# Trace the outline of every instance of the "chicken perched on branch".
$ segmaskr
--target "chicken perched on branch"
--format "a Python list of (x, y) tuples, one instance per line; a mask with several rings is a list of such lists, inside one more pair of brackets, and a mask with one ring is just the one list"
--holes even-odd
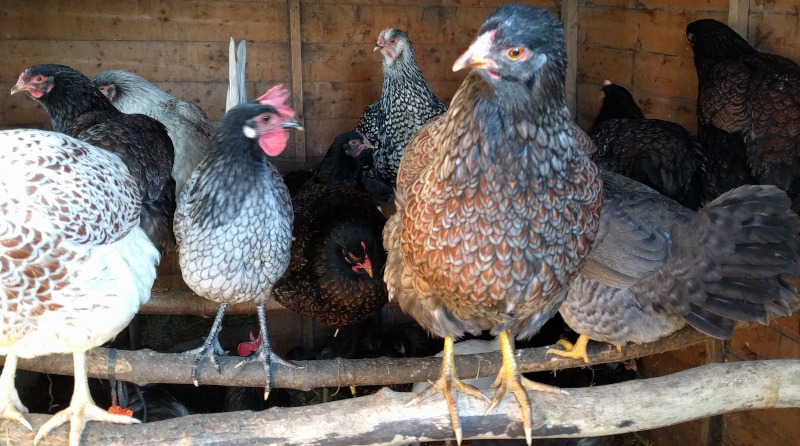
[(686, 29), (686, 36), (693, 49), (698, 81), (697, 115), (698, 119), (698, 136), (705, 149), (710, 169), (717, 169), (711, 175), (722, 180), (716, 187), (716, 194), (745, 183), (773, 184), (786, 191), (793, 200), (793, 210), (800, 210), (800, 66), (786, 58), (757, 51), (734, 31), (724, 24), (710, 18), (690, 23)]
[(174, 159), (172, 174), (176, 184), (176, 197), (178, 197), (193, 170), (205, 157), (214, 128), (204, 111), (194, 103), (174, 97), (142, 77), (134, 73), (121, 70), (111, 70), (97, 74), (92, 81), (117, 109), (127, 114), (143, 114), (155, 119), (162, 123), (166, 128), (174, 147)]
[(192, 371), (193, 382), (198, 383), (198, 366), (205, 357), (209, 357), (214, 365), (219, 368), (216, 356), (221, 350), (217, 339), (228, 303), (256, 301), (263, 342), (254, 358), (263, 362), (266, 375), (266, 393), (270, 387), (270, 362), (283, 361), (271, 352), (266, 330), (265, 301), (272, 293), (275, 284), (289, 265), (293, 215), (289, 194), (278, 171), (267, 161), (267, 156), (277, 156), (285, 149), (289, 128), (300, 128), (290, 107), (285, 104), (289, 92), (277, 85), (256, 101), (234, 107), (222, 119), (213, 137), (208, 155), (191, 176), (180, 198), (175, 217), (176, 238), (179, 244), (179, 261), (184, 281), (196, 294), (221, 304), (210, 334), (199, 352)]
[(85, 352), (110, 340), (127, 325), (142, 304), (149, 300), (159, 258), (158, 251), (139, 226), (142, 207), (136, 182), (121, 159), (112, 153), (59, 133), (33, 130), (0, 131), (0, 233), (0, 317), (4, 322), (0, 331), (0, 353), (7, 357), (0, 379), (0, 415), (32, 428), (23, 416), (27, 412), (13, 386), (17, 357), (27, 358), (54, 353), (72, 353), (74, 358), (75, 387), (70, 407), (59, 412), (40, 428), (34, 443), (65, 422), (70, 421), (69, 445), (78, 446), (87, 420), (131, 424), (139, 421), (126, 416), (109, 414), (92, 401), (88, 388)]
[(531, 409), (525, 388), (543, 389), (520, 376), (515, 364), (512, 337), (531, 337), (556, 311), (566, 295), (568, 283), (577, 273), (598, 229), (601, 209), (601, 185), (598, 172), (587, 153), (576, 148), (565, 93), (566, 48), (561, 24), (546, 10), (513, 4), (498, 7), (480, 29), (477, 38), (452, 69), (473, 68), (455, 95), (447, 113), (423, 127), (406, 149), (397, 177), (396, 213), (386, 224), (383, 243), (389, 251), (385, 276), (390, 296), (427, 330), (446, 339), (440, 379), (416, 401), (437, 390), (445, 394), (457, 439), (462, 437), (455, 399), (455, 388), (474, 396), (481, 394), (457, 379), (453, 364), (453, 341), (467, 332), (476, 333), (488, 329), (499, 335), (504, 364), (494, 383), (497, 388), (490, 409), (511, 389), (521, 406), (526, 437), (531, 443)]
[(626, 176), (644, 184), (692, 209), (696, 209), (704, 202), (706, 169), (702, 146), (688, 131), (677, 123), (656, 119), (646, 119), (630, 93), (623, 87), (605, 80), (603, 88), (603, 103), (591, 129), (591, 137), (598, 150), (593, 159), (600, 167)]
[(688, 323), (696, 329), (719, 339), (730, 339), (735, 321), (769, 321), (771, 313), (788, 316), (798, 293), (791, 277), (800, 272), (798, 231), (800, 226), (797, 215), (790, 210), (790, 201), (784, 192), (773, 186), (744, 186), (725, 193), (696, 213), (642, 185), (619, 175), (603, 172), (603, 209), (600, 231), (579, 275), (570, 285), (568, 296), (559, 311), (570, 327), (581, 335), (576, 345), (561, 341), (568, 351), (550, 349), (550, 353), (587, 360), (586, 347), (589, 338), (622, 346), (629, 342), (640, 343), (652, 342), (676, 331)]
[(45, 108), (55, 131), (62, 132), (93, 145), (113, 152), (122, 157), (138, 185), (141, 199), (141, 225), (150, 239), (163, 254), (175, 245), (172, 227), (175, 206), (175, 183), (172, 177), (173, 145), (165, 128), (161, 123), (147, 116), (137, 114), (129, 115), (118, 111), (104, 95), (92, 84), (91, 80), (75, 69), (66, 66), (53, 64), (40, 64), (31, 67), (22, 72), (10, 94), (25, 91)]
[(419, 128), (431, 119), (447, 111), (447, 106), (433, 94), (423, 76), (415, 57), (413, 47), (406, 32), (392, 28), (385, 28), (379, 35), (374, 51), (380, 50), (382, 57), (382, 63), (384, 78), (380, 99), (367, 107), (362, 114), (356, 126), (375, 147), (372, 166), (368, 173), (370, 178), (375, 178), (390, 187), (394, 187), (399, 164), (405, 148)]
[(341, 186), (311, 183), (293, 196), (294, 225), (290, 264), (285, 274), (275, 285), (274, 296), (278, 302), (296, 312), (331, 326), (342, 327), (359, 322), (373, 315), (385, 305), (388, 299), (383, 273), (386, 257), (382, 241), (382, 231), (386, 220), (366, 193)]

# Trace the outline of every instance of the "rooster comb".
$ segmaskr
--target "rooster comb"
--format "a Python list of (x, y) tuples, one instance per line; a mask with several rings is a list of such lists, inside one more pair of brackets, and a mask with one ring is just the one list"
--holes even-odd
[(287, 103), (290, 93), (289, 91), (280, 84), (278, 84), (269, 89), (266, 93), (257, 99), (258, 102), (263, 105), (269, 105), (276, 109), (279, 115), (285, 118), (294, 118), (295, 112)]

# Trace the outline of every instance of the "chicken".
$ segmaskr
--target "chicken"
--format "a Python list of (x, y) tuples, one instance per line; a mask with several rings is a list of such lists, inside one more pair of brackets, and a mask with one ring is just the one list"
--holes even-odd
[(317, 165), (310, 179), (310, 183), (332, 185), (337, 185), (356, 190), (364, 190), (363, 177), (363, 171), (372, 163), (372, 154), (373, 144), (359, 131), (349, 131), (338, 135), (331, 144), (323, 158)]
[(173, 97), (149, 81), (134, 73), (121, 70), (111, 70), (97, 74), (92, 81), (117, 109), (126, 114), (144, 114), (161, 122), (166, 128), (174, 147), (174, 162), (172, 168), (172, 175), (175, 181), (175, 196), (178, 197), (193, 170), (205, 157), (214, 128), (204, 111), (194, 103)]
[(561, 23), (546, 10), (509, 3), (496, 9), (479, 30), (477, 39), (455, 63), (453, 69), (473, 68), (456, 93), (447, 113), (423, 127), (406, 148), (397, 176), (396, 211), (384, 228), (384, 244), (388, 252), (385, 276), (390, 297), (432, 334), (446, 338), (441, 375), (431, 388), (414, 398), (418, 401), (436, 390), (445, 394), (457, 441), (462, 436), (453, 387), (479, 398), (481, 394), (457, 380), (453, 363), (453, 341), (466, 333), (477, 333), (487, 329), (499, 337), (504, 362), (495, 382), (497, 388), (490, 409), (511, 389), (521, 406), (526, 439), (531, 443), (531, 409), (525, 388), (542, 389), (519, 375), (514, 358), (512, 336), (531, 337), (557, 310), (566, 295), (568, 283), (576, 275), (598, 229), (601, 206), (601, 184), (597, 170), (586, 152), (576, 148), (565, 96), (566, 49)]
[(631, 95), (624, 87), (605, 81), (602, 90), (604, 95), (602, 104), (591, 130), (591, 137), (598, 150), (593, 159), (600, 167), (626, 176), (642, 183), (692, 209), (696, 209), (704, 202), (705, 164), (702, 146), (688, 131), (677, 123), (656, 119), (646, 119)]
[(375, 147), (372, 166), (368, 173), (369, 178), (374, 178), (393, 188), (395, 184), (398, 167), (406, 146), (423, 124), (446, 111), (448, 106), (435, 96), (428, 86), (417, 63), (412, 45), (405, 31), (386, 27), (379, 35), (374, 51), (381, 50), (384, 77), (380, 99), (366, 107), (356, 126)]
[(285, 149), (289, 128), (301, 128), (294, 118), (294, 111), (285, 104), (289, 92), (277, 85), (256, 102), (250, 102), (234, 107), (221, 120), (214, 134), (208, 155), (192, 174), (180, 198), (175, 216), (175, 230), (179, 248), (179, 262), (184, 281), (196, 294), (221, 304), (210, 334), (199, 351), (193, 366), (192, 379), (198, 385), (198, 365), (207, 356), (219, 370), (216, 354), (222, 350), (217, 339), (228, 303), (254, 301), (257, 306), (263, 344), (253, 359), (262, 361), (266, 375), (266, 396), (270, 387), (270, 361), (285, 362), (271, 352), (266, 331), (265, 302), (289, 264), (293, 215), (289, 194), (277, 170), (267, 161), (267, 156), (277, 156)]
[(152, 118), (142, 115), (128, 115), (116, 110), (106, 97), (80, 72), (67, 66), (51, 64), (40, 64), (31, 67), (22, 72), (10, 94), (25, 91), (45, 108), (54, 130), (69, 135), (93, 145), (113, 152), (122, 157), (138, 185), (142, 204), (141, 225), (150, 239), (163, 254), (175, 246), (172, 225), (175, 208), (175, 185), (171, 174), (173, 159), (173, 146), (164, 126)]
[(567, 299), (559, 310), (569, 327), (582, 335), (574, 346), (561, 341), (568, 351), (550, 349), (551, 353), (587, 360), (586, 345), (589, 338), (621, 346), (628, 342), (641, 343), (652, 342), (681, 328), (687, 323), (706, 334), (721, 339), (730, 339), (735, 321), (759, 320), (767, 324), (771, 314), (788, 315), (796, 298), (796, 288), (790, 277), (800, 272), (797, 235), (800, 223), (785, 193), (774, 186), (744, 186), (725, 193), (696, 213), (642, 185), (619, 175), (603, 171), (603, 210), (600, 230), (579, 276), (571, 282)]
[(290, 265), (282, 278), (275, 285), (273, 296), (279, 303), (298, 313), (334, 327), (341, 327), (362, 321), (379, 311), (387, 302), (388, 295), (383, 278), (383, 273), (386, 257), (382, 241), (382, 231), (386, 220), (366, 193), (340, 186), (319, 184), (309, 184), (291, 198), (294, 212), (294, 226)]
[(716, 185), (717, 193), (747, 183), (773, 184), (786, 191), (793, 200), (793, 210), (800, 211), (800, 66), (786, 58), (756, 51), (745, 40), (724, 24), (711, 19), (691, 22), (686, 29), (686, 36), (693, 49), (698, 81), (698, 95), (697, 108), (699, 141), (703, 144), (713, 176), (725, 181)]
[(0, 335), (0, 353), (7, 357), (0, 379), (0, 413), (5, 419), (17, 420), (30, 429), (24, 417), (27, 410), (22, 404), (14, 386), (17, 357), (27, 358), (55, 353), (72, 353), (74, 360), (75, 388), (69, 407), (57, 413), (39, 429), (34, 443), (65, 422), (70, 421), (69, 444), (77, 446), (87, 421), (103, 421), (128, 424), (139, 422), (129, 417), (110, 414), (96, 406), (89, 393), (85, 357), (88, 350), (110, 340), (127, 325), (142, 304), (149, 300), (159, 258), (158, 251), (139, 226), (141, 203), (136, 182), (121, 159), (109, 152), (60, 133), (34, 130), (9, 130), (0, 132), (0, 246), (0, 316), (4, 321)]

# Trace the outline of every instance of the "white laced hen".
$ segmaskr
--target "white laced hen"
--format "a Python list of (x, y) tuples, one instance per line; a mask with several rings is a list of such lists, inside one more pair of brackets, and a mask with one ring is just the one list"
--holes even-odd
[(85, 352), (110, 340), (125, 327), (149, 297), (159, 259), (158, 251), (139, 225), (141, 206), (138, 186), (120, 156), (59, 133), (34, 130), (11, 130), (0, 132), (0, 281), (0, 316), (4, 322), (0, 331), (0, 354), (7, 356), (0, 380), (0, 415), (32, 428), (23, 416), (27, 411), (13, 386), (17, 357), (27, 358), (55, 353), (73, 353), (76, 386), (69, 407), (53, 416), (37, 433), (34, 443), (63, 423), (70, 421), (69, 445), (77, 446), (87, 421), (138, 423), (131, 417), (110, 414), (93, 403), (88, 389)]

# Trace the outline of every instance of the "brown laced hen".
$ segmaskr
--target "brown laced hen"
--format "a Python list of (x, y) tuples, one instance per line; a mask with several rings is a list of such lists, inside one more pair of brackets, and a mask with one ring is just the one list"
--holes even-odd
[(706, 151), (711, 177), (717, 180), (714, 197), (731, 188), (748, 183), (773, 184), (787, 192), (793, 201), (793, 210), (800, 211), (800, 66), (787, 58), (757, 51), (727, 25), (711, 19), (705, 19), (690, 23), (686, 29), (686, 36), (693, 49), (698, 81), (697, 115), (698, 119), (698, 138)]
[(522, 408), (525, 434), (529, 444), (532, 436), (530, 404), (525, 388), (542, 388), (521, 377), (515, 364), (512, 338), (533, 336), (556, 311), (566, 295), (568, 283), (577, 273), (598, 229), (601, 206), (601, 185), (598, 172), (586, 153), (576, 147), (565, 97), (566, 52), (562, 25), (547, 10), (512, 4), (498, 7), (480, 29), (477, 38), (452, 69), (473, 68), (455, 95), (447, 113), (423, 127), (407, 147), (398, 172), (396, 210), (384, 229), (384, 244), (389, 252), (385, 275), (390, 296), (428, 331), (446, 339), (440, 378), (429, 389), (416, 397), (415, 402), (436, 391), (445, 394), (457, 441), (462, 436), (454, 389), (479, 397), (478, 392), (456, 378), (453, 362), (453, 339), (487, 329), (500, 336), (504, 364), (494, 383), (497, 388), (490, 409), (511, 389)]
[(292, 205), (294, 212), (294, 225), (290, 264), (284, 276), (276, 283), (273, 295), (278, 302), (296, 312), (334, 327), (342, 327), (362, 321), (373, 315), (385, 305), (388, 299), (388, 293), (383, 278), (386, 255), (382, 241), (382, 231), (386, 220), (366, 193), (342, 186), (310, 183), (292, 197)]
[(58, 426), (70, 421), (69, 445), (77, 446), (87, 421), (101, 421), (131, 424), (139, 421), (127, 416), (110, 414), (96, 405), (89, 394), (86, 365), (86, 351), (110, 340), (126, 327), (141, 305), (149, 300), (159, 258), (158, 251), (139, 226), (141, 203), (136, 182), (121, 159), (114, 154), (60, 133), (34, 130), (0, 131), (0, 321), (0, 354), (7, 358), (0, 379), (0, 415), (32, 428), (23, 416), (27, 412), (13, 386), (17, 357), (27, 358), (55, 353), (73, 353), (75, 385), (70, 405), (47, 421), (38, 431), (34, 443)]

